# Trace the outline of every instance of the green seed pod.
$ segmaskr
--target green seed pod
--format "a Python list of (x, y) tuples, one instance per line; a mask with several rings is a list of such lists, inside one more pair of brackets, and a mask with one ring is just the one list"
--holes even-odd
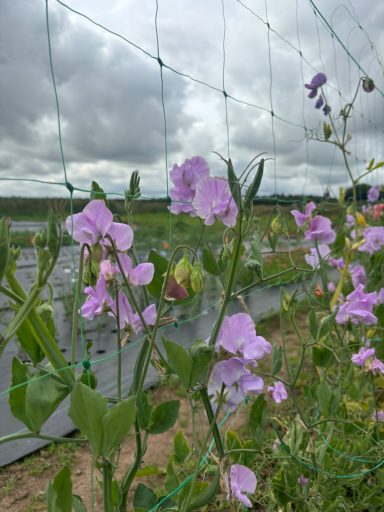
[(204, 287), (204, 273), (202, 267), (200, 263), (195, 263), (192, 268), (190, 280), (192, 289), (195, 293), (200, 293), (203, 291)]
[(58, 227), (56, 215), (51, 211), (48, 218), (48, 231), (47, 242), (48, 248), (51, 254), (52, 255), (56, 255), (60, 245), (60, 239), (58, 231)]
[(36, 248), (43, 249), (44, 249), (47, 243), (47, 235), (46, 231), (41, 231), (38, 233), (36, 233), (33, 239), (33, 244)]
[(192, 266), (189, 261), (188, 257), (185, 254), (181, 259), (176, 265), (175, 270), (174, 276), (177, 283), (185, 288), (189, 288), (191, 285), (190, 281), (192, 269)]
[(100, 263), (104, 258), (103, 254), (103, 250), (100, 244), (98, 243), (96, 243), (91, 246), (91, 254), (92, 258), (91, 259), (98, 263)]

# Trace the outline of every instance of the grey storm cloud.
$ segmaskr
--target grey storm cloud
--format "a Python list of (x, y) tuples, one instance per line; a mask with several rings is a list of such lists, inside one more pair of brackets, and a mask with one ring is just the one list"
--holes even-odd
[[(158, 39), (161, 58), (167, 65), (202, 82), (195, 81), (163, 68), (168, 162), (165, 161), (165, 136), (159, 67), (157, 62), (129, 44), (93, 25), (87, 20), (71, 12), (54, 0), (49, 0), (49, 14), (53, 63), (60, 106), (63, 147), (69, 180), (81, 188), (88, 188), (91, 179), (97, 179), (109, 191), (122, 191), (128, 181), (130, 171), (138, 167), (142, 174), (143, 191), (148, 195), (165, 194), (166, 168), (196, 154), (206, 157), (214, 174), (224, 175), (225, 169), (213, 150), (227, 156), (227, 127), (223, 87), (234, 99), (228, 98), (227, 105), (230, 152), (237, 169), (241, 170), (255, 154), (264, 152), (270, 159), (261, 191), (268, 194), (274, 191), (320, 193), (328, 186), (336, 187), (348, 183), (341, 160), (331, 146), (306, 140), (304, 127), (321, 131), (324, 118), (308, 97), (304, 86), (318, 70), (328, 75), (327, 98), (336, 117), (340, 109), (353, 95), (361, 73), (343, 48), (332, 39), (308, 0), (261, 2), (249, 0), (224, 0), (224, 16), (221, 2), (202, 2), (173, 0), (158, 2)], [(49, 64), (44, 0), (3, 0), (0, 9), (0, 176), (64, 181), (59, 150), (56, 107)], [(338, 6), (331, 0), (323, 0), (319, 7), (351, 53), (382, 87), (383, 65), (379, 54), (384, 42), (380, 18), (381, 6), (372, 4), (368, 10), (363, 0), (354, 0)], [(153, 0), (121, 2), (74, 0), (69, 5), (131, 40), (153, 55), (157, 56), (157, 43), (154, 23), (156, 4)], [(359, 94), (353, 118), (350, 122), (352, 161), (354, 172), (372, 157), (381, 158), (384, 125), (383, 98), (379, 93)], [(0, 194), (57, 194), (59, 189), (35, 188), (12, 182), (0, 183)], [(370, 40), (359, 25), (368, 30)]]

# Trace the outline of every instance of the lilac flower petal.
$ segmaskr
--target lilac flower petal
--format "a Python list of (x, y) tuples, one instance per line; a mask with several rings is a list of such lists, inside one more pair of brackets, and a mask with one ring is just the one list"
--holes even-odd
[(320, 109), (324, 104), (324, 100), (322, 95), (320, 95), (315, 104), (315, 108), (318, 109)]
[(227, 181), (219, 178), (213, 178), (208, 176), (203, 178), (197, 183), (195, 196), (193, 200), (192, 205), (196, 211), (198, 216), (205, 220), (205, 224), (209, 225), (213, 223), (213, 219), (217, 219), (224, 223), (226, 226), (231, 227), (235, 225), (238, 211), (237, 207), (231, 195)]
[(322, 244), (328, 244), (333, 242), (336, 238), (336, 234), (331, 226), (331, 221), (327, 218), (320, 215), (316, 215), (310, 222), (309, 228), (305, 232), (305, 238), (308, 240), (315, 240)]
[(247, 492), (252, 494), (256, 491), (257, 480), (255, 475), (250, 469), (245, 466), (238, 464), (231, 465), (229, 478), (226, 479), (226, 483), (228, 494), (227, 498), (234, 497), (242, 503), (248, 508), (252, 507), (252, 504), (248, 497), (243, 493)]
[(241, 377), (239, 382), (240, 386), (245, 394), (247, 394), (251, 392), (258, 394), (262, 392), (264, 388), (264, 382), (262, 378), (258, 376), (251, 373), (247, 374), (249, 375), (244, 375)]
[(272, 392), (272, 396), (275, 403), (280, 404), (280, 403), (288, 398), (288, 394), (286, 390), (285, 386), (282, 382), (278, 381), (276, 381), (273, 386), (268, 386), (268, 391)]
[(384, 247), (384, 226), (372, 226), (374, 227), (369, 227), (365, 229), (363, 234), (364, 236), (365, 242), (357, 249), (361, 252), (366, 252), (372, 255), (380, 250)]
[(97, 232), (101, 234), (102, 238), (107, 233), (113, 220), (113, 216), (112, 212), (108, 209), (103, 200), (97, 199), (89, 202), (85, 207), (82, 213), (87, 216), (89, 220), (93, 223)]
[(371, 187), (368, 191), (367, 198), (369, 202), (374, 202), (378, 200), (380, 196), (380, 187), (378, 186), (373, 186), (375, 187)]
[(136, 286), (141, 285), (145, 285), (149, 284), (152, 280), (154, 275), (154, 265), (151, 263), (143, 263), (136, 266), (131, 272), (129, 276), (129, 280), (131, 284)]
[(371, 357), (375, 354), (375, 350), (374, 348), (370, 348), (362, 347), (359, 351), (358, 353), (352, 355), (351, 361), (357, 366), (364, 367), (365, 367), (366, 361), (367, 359)]
[(310, 253), (309, 255), (305, 255), (304, 258), (308, 265), (309, 265), (314, 269), (315, 269), (319, 266), (320, 262), (319, 255), (320, 254), (321, 261), (325, 261), (323, 260), (331, 253), (330, 249), (327, 245), (323, 244), (319, 244), (318, 249), (314, 248), (310, 248)]
[[(125, 251), (131, 248), (133, 241), (133, 230), (129, 225), (121, 223), (113, 222), (108, 230), (108, 233), (113, 240), (115, 244), (118, 251)], [(108, 246), (110, 245), (110, 240), (105, 240), (104, 244)]]

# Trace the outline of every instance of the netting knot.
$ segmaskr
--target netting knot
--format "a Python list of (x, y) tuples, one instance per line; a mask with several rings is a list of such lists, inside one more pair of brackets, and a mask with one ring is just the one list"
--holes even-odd
[(223, 90), (223, 94), (226, 99), (228, 95), (225, 90)]
[(157, 60), (161, 68), (162, 66), (163, 68), (164, 64), (160, 57), (158, 57)]
[(274, 117), (275, 115), (273, 110), (271, 110), (271, 116)]
[(178, 327), (178, 323), (179, 322), (175, 321), (174, 320), (173, 325), (176, 329)]
[(83, 362), (82, 360), (82, 365), (84, 369), (88, 371), (89, 370), (91, 366), (91, 362), (88, 360), (84, 360)]
[(74, 190), (74, 187), (70, 182), (66, 181), (65, 184), (66, 187), (72, 195), (73, 192)]

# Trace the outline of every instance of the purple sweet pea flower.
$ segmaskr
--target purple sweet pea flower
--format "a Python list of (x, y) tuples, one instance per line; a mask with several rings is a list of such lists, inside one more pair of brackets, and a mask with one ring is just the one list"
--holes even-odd
[(257, 336), (255, 326), (253, 320), (248, 314), (243, 313), (239, 313), (231, 316), (225, 316), (217, 341), (217, 346), (223, 348), (233, 354), (241, 354), (247, 361), (254, 360), (259, 360), (272, 351), (272, 347), (270, 343), (265, 340), (262, 336)]
[(236, 220), (238, 209), (231, 195), (227, 180), (215, 177), (206, 176), (199, 181), (196, 186), (196, 192), (192, 204), (198, 216), (203, 219), (206, 225), (212, 225), (216, 219), (222, 221), (227, 227), (232, 227), (236, 224)]
[(134, 268), (131, 258), (125, 254), (121, 254), (119, 257), (124, 272), (127, 277), (130, 284), (135, 286), (142, 285), (147, 285), (152, 281), (154, 273), (154, 265), (151, 263), (143, 263), (139, 264)]
[(384, 411), (382, 410), (372, 413), (371, 419), (374, 421), (380, 422), (384, 422)]
[(375, 374), (380, 373), (383, 375), (384, 375), (384, 363), (380, 360), (374, 357), (373, 357), (370, 364), (369, 371), (370, 371)]
[(354, 287), (357, 288), (359, 284), (366, 285), (367, 279), (365, 268), (361, 264), (355, 263), (349, 265), (348, 269), (351, 276), (352, 282)]
[[(326, 83), (327, 79), (326, 75), (323, 73), (317, 73), (312, 79), (310, 83), (311, 84), (305, 84), (304, 87), (311, 90), (311, 92), (316, 91), (315, 97), (317, 94), (317, 89), (324, 85)], [(313, 97), (315, 96), (311, 96), (309, 97)]]
[(104, 278), (100, 276), (96, 283), (96, 287), (86, 287), (84, 291), (88, 296), (85, 302), (82, 306), (80, 310), (81, 315), (85, 318), (91, 320), (96, 316), (101, 314), (109, 309), (112, 309), (113, 305), (113, 300), (108, 293), (106, 286), (106, 282)]
[(248, 467), (238, 464), (233, 464), (230, 469), (230, 474), (226, 477), (227, 497), (228, 500), (234, 498), (241, 502), (245, 507), (251, 508), (253, 505), (245, 493), (253, 494), (256, 490), (257, 480), (255, 475)]
[(356, 366), (365, 367), (366, 361), (367, 359), (371, 357), (375, 354), (375, 348), (371, 348), (361, 347), (358, 353), (352, 355), (351, 360)]
[(100, 264), (100, 275), (104, 278), (106, 282), (111, 281), (115, 278), (114, 277), (118, 272), (118, 270), (116, 266), (112, 264), (113, 263), (109, 260), (103, 260)]
[(296, 224), (298, 227), (302, 227), (310, 218), (312, 212), (316, 207), (315, 203), (313, 202), (309, 202), (306, 206), (304, 213), (299, 212), (301, 211), (296, 210), (292, 210), (290, 213), (294, 216)]
[(331, 108), (330, 106), (326, 104), (323, 108), (322, 110), (324, 115), (326, 116), (327, 115), (331, 112)]
[(374, 202), (378, 200), (380, 196), (380, 187), (378, 186), (372, 186), (368, 191), (367, 198), (369, 202)]
[(384, 245), (384, 226), (375, 226), (373, 227), (369, 227), (365, 229), (363, 234), (365, 241), (358, 249), (361, 252), (366, 252), (371, 255), (379, 251)]
[(372, 325), (377, 323), (377, 317), (372, 313), (373, 306), (377, 304), (377, 292), (367, 293), (364, 292), (364, 286), (360, 283), (355, 290), (346, 297), (346, 301), (340, 306), (336, 316), (336, 322), (340, 324), (345, 324), (349, 320), (354, 324), (363, 323), (367, 325)]
[[(134, 334), (137, 334), (143, 330), (144, 326), (138, 313), (134, 313), (128, 300), (127, 296), (123, 292), (119, 292), (118, 297), (119, 317), (120, 329), (124, 329)], [(150, 326), (154, 325), (156, 317), (156, 306), (153, 303), (142, 311), (142, 315), (146, 324)], [(117, 314), (116, 303), (114, 300), (111, 306), (111, 312), (115, 315)]]
[(175, 214), (188, 213), (192, 216), (196, 216), (195, 210), (192, 206), (192, 202), (194, 198), (196, 189), (197, 182), (201, 179), (209, 175), (209, 168), (205, 159), (199, 156), (195, 156), (190, 159), (186, 159), (183, 164), (179, 166), (175, 164), (170, 172), (170, 176), (173, 186), (170, 191), (170, 196), (174, 203), (170, 206), (170, 211)]
[(208, 385), (208, 392), (211, 397), (212, 404), (215, 409), (223, 386), (225, 386), (223, 409), (232, 412), (243, 402), (247, 394), (251, 392), (257, 394), (261, 393), (264, 388), (264, 382), (262, 378), (252, 373), (246, 368), (244, 359), (235, 357), (227, 360), (216, 363), (213, 368)]
[(349, 229), (355, 226), (355, 219), (352, 214), (347, 214), (346, 217), (345, 227), (348, 229)]
[(344, 266), (344, 261), (343, 257), (341, 257), (337, 259), (335, 258), (330, 258), (329, 260), (329, 264), (334, 267), (335, 267), (340, 270), (343, 270)]
[(133, 238), (133, 232), (131, 227), (125, 224), (114, 222), (112, 212), (106, 206), (104, 200), (92, 200), (86, 206), (82, 212), (72, 216), (68, 216), (66, 220), (66, 226), (67, 230), (71, 235), (73, 227), (73, 239), (82, 244), (87, 243), (91, 246), (100, 240), (101, 244), (105, 246), (111, 246), (110, 240), (103, 238), (108, 234), (114, 240), (117, 250), (124, 251), (128, 249), (132, 246)]
[(310, 221), (309, 228), (305, 232), (305, 240), (315, 240), (322, 244), (328, 244), (333, 242), (336, 238), (336, 234), (332, 228), (331, 221), (327, 218), (321, 215), (317, 215)]
[(335, 283), (333, 281), (329, 281), (327, 286), (328, 288), (329, 293), (334, 293), (336, 289)]
[(267, 390), (271, 392), (272, 394), (273, 399), (275, 403), (280, 404), (280, 403), (288, 398), (288, 394), (286, 390), (285, 386), (282, 382), (278, 381), (276, 381), (273, 386), (268, 386)]
[(311, 481), (307, 478), (303, 476), (305, 475), (300, 475), (300, 477), (298, 479), (298, 484), (304, 487), (305, 486)]
[[(310, 248), (310, 254), (308, 254), (304, 256), (306, 263), (312, 267), (314, 269), (318, 267), (321, 261), (324, 261), (324, 257), (325, 259), (330, 253), (331, 252), (329, 247), (328, 246), (323, 244), (319, 244), (318, 249), (314, 248)], [(319, 258), (319, 253), (320, 255), (321, 260)]]
[(317, 100), (315, 104), (315, 108), (318, 109), (320, 109), (324, 104), (324, 99), (322, 95), (320, 95)]

